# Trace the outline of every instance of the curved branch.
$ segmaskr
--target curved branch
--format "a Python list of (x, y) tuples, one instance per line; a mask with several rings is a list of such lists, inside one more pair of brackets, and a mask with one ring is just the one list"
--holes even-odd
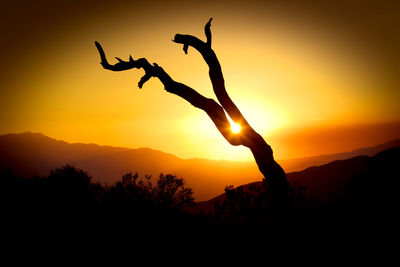
[(105, 70), (106, 69), (113, 71), (122, 71), (137, 68), (137, 69), (144, 68), (145, 74), (138, 83), (139, 88), (152, 77), (157, 77), (163, 84), (167, 92), (177, 95), (184, 99), (194, 106), (206, 112), (213, 122), (219, 131), (230, 144), (235, 146), (242, 145), (248, 145), (246, 139), (241, 135), (233, 134), (230, 130), (230, 123), (225, 114), (224, 110), (215, 100), (207, 98), (202, 95), (195, 90), (184, 84), (175, 81), (164, 71), (165, 70), (154, 62), (152, 66), (145, 58), (141, 58), (135, 61), (130, 55), (129, 61), (124, 61), (118, 58), (117, 57), (118, 62), (113, 65), (109, 64), (107, 60), (102, 46), (98, 42), (94, 42), (99, 52), (101, 59), (101, 64)]
[(211, 17), (205, 26), (205, 33), (207, 40), (207, 46), (211, 48), (211, 43), (212, 39), (211, 30), (210, 30), (212, 18)]
[(254, 131), (231, 99), (227, 92), (225, 88), (225, 84), (223, 76), (221, 67), (217, 57), (215, 53), (211, 47), (211, 29), (210, 31), (212, 17), (208, 22), (205, 27), (205, 33), (207, 37), (207, 41), (206, 43), (202, 41), (196, 37), (189, 35), (176, 34), (173, 40), (175, 43), (179, 43), (184, 45), (185, 51), (187, 51), (187, 47), (191, 46), (197, 50), (203, 57), (209, 67), (209, 74), (213, 87), (214, 92), (219, 102), (229, 115), (235, 123), (239, 123), (242, 127), (244, 131)]
[(101, 45), (96, 41), (95, 40), (95, 44), (99, 52), (101, 60), (101, 64), (105, 70), (106, 69), (113, 71), (121, 71), (128, 70), (133, 68), (137, 68), (138, 69), (142, 68), (145, 70), (145, 74), (141, 79), (138, 84), (138, 87), (141, 88), (143, 87), (144, 83), (148, 81), (149, 79), (155, 75), (154, 70), (154, 66), (151, 65), (145, 58), (141, 58), (137, 60), (134, 60), (131, 55), (129, 58), (129, 61), (124, 61), (121, 59), (117, 57), (115, 58), (119, 61), (117, 63), (113, 65), (109, 64), (106, 57), (103, 49)]

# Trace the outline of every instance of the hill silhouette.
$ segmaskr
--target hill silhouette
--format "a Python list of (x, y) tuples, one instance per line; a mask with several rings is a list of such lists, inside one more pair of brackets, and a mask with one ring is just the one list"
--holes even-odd
[[(297, 190), (300, 188), (306, 199), (311, 200), (314, 210), (330, 217), (340, 218), (350, 215), (350, 217), (356, 216), (362, 213), (363, 216), (371, 216), (370, 220), (377, 219), (373, 217), (374, 213), (383, 213), (389, 216), (393, 216), (398, 204), (397, 196), (400, 183), (400, 147), (395, 147), (383, 151), (373, 156), (359, 156), (344, 160), (340, 160), (316, 167), (311, 167), (299, 172), (288, 173), (288, 180), (292, 185), (292, 189)], [(215, 207), (228, 199), (227, 194), (225, 193), (207, 201), (199, 202), (188, 211), (195, 214), (202, 213), (206, 214), (211, 213), (215, 213)], [(236, 190), (247, 195), (256, 195), (264, 185), (263, 182), (253, 182), (228, 191)]]
[(352, 151), (332, 154), (298, 158), (281, 160), (280, 162), (284, 167), (287, 172), (301, 171), (307, 167), (313, 166), (317, 166), (321, 165), (337, 160), (342, 160), (347, 159), (358, 156), (373, 156), (378, 153), (384, 150), (395, 147), (400, 147), (400, 139), (396, 139), (385, 143), (374, 146), (357, 149)]
[[(196, 201), (203, 201), (208, 200), (222, 193), (226, 185), (233, 185), (237, 186), (250, 183), (262, 179), (254, 162), (246, 162), (222, 161), (202, 159), (182, 159), (170, 154), (147, 148), (132, 149), (119, 147), (103, 146), (92, 144), (72, 144), (62, 141), (56, 140), (39, 133), (32, 133), (28, 132), (20, 134), (9, 134), (0, 136), (0, 170), (10, 170), (17, 175), (27, 177), (34, 175), (46, 176), (50, 169), (54, 169), (66, 164), (70, 164), (86, 171), (93, 176), (93, 180), (102, 184), (106, 183), (110, 184), (118, 181), (123, 174), (133, 171), (143, 175), (148, 174), (157, 177), (161, 172), (175, 174), (185, 179), (188, 186), (193, 188)], [(360, 149), (352, 152), (280, 161), (286, 171), (296, 168), (299, 169), (308, 167), (312, 165), (319, 165), (334, 160), (348, 158), (359, 155), (372, 155), (390, 147), (400, 146), (400, 139), (375, 147)], [(310, 184), (295, 173), (291, 173), (287, 175), (290, 182), (297, 180), (306, 185), (310, 194), (315, 193), (314, 197), (320, 197), (318, 192), (319, 188), (318, 182)], [(355, 164), (363, 159), (353, 160)], [(307, 172), (313, 173), (312, 169)]]

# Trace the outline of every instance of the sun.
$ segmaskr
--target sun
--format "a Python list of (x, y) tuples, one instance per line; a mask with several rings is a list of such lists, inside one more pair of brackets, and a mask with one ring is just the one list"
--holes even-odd
[(236, 134), (240, 132), (241, 130), (241, 126), (238, 124), (234, 122), (231, 122), (231, 131)]
[(241, 129), (241, 128), (240, 124), (236, 123), (232, 120), (228, 114), (226, 114), (226, 116), (231, 126), (230, 129), (231, 127), (231, 132), (235, 134), (236, 134), (240, 133)]

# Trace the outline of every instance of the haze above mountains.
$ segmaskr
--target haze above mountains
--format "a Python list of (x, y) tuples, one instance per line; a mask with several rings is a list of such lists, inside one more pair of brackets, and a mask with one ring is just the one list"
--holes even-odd
[[(9, 134), (0, 136), (0, 170), (10, 170), (18, 175), (28, 177), (35, 175), (43, 176), (48, 174), (49, 170), (69, 164), (87, 171), (97, 182), (109, 184), (121, 179), (122, 175), (128, 172), (138, 172), (141, 177), (147, 174), (157, 177), (161, 172), (174, 174), (184, 179), (189, 187), (193, 188), (196, 201), (205, 201), (223, 193), (226, 185), (238, 186), (261, 180), (262, 176), (254, 162), (221, 161), (204, 159), (182, 159), (170, 154), (147, 148), (132, 149), (119, 147), (103, 146), (92, 144), (69, 143), (53, 139), (42, 134), (28, 132), (20, 134)], [(301, 170), (311, 166), (321, 165), (336, 160), (341, 160), (363, 155), (372, 156), (383, 150), (393, 147), (400, 147), (400, 139), (379, 145), (343, 153), (285, 160), (278, 161), (287, 173)]]

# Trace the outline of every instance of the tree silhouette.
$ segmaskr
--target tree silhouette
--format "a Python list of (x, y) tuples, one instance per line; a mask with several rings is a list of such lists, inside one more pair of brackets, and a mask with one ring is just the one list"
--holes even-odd
[[(135, 60), (130, 56), (128, 62), (116, 57), (118, 61), (115, 65), (109, 64), (102, 47), (98, 42), (94, 42), (100, 54), (102, 68), (114, 71), (122, 71), (134, 68), (138, 69), (143, 68), (145, 74), (140, 80), (138, 84), (140, 89), (152, 77), (158, 78), (163, 84), (167, 92), (177, 95), (184, 99), (197, 108), (201, 109), (206, 112), (222, 135), (231, 145), (236, 146), (242, 145), (248, 147), (251, 151), (258, 166), (271, 191), (274, 203), (281, 205), (287, 202), (287, 181), (285, 172), (281, 167), (274, 159), (272, 150), (260, 134), (253, 129), (244, 117), (238, 108), (231, 99), (225, 88), (223, 75), (220, 64), (216, 55), (211, 46), (212, 37), (210, 29), (212, 18), (205, 25), (206, 42), (203, 41), (191, 35), (176, 34), (172, 41), (179, 44), (183, 44), (183, 50), (187, 54), (189, 45), (200, 53), (209, 67), (209, 75), (212, 83), (213, 89), (219, 103), (212, 99), (205, 97), (186, 85), (173, 80), (164, 70), (164, 69), (155, 63), (151, 64), (144, 58), (140, 58)], [(226, 116), (225, 111), (235, 123), (240, 125), (241, 129), (239, 133), (232, 132), (230, 123)]]

